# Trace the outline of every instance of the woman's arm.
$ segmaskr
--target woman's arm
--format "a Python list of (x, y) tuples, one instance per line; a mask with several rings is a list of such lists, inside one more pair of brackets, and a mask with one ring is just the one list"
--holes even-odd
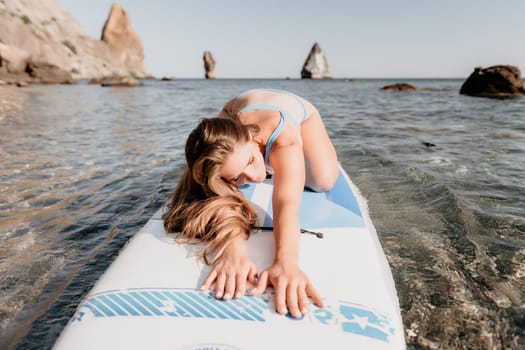
[[(257, 287), (253, 294), (259, 294), (263, 292), (268, 284), (272, 284), (275, 291), (275, 302), (277, 311), (281, 314), (289, 312), (294, 318), (306, 313), (308, 303), (307, 296), (311, 297), (317, 306), (323, 307), (322, 300), (311, 284), (308, 278), (299, 268), (299, 257), (300, 227), (298, 217), (300, 204), (305, 182), (305, 167), (302, 147), (297, 137), (284, 134), (279, 145), (273, 147), (270, 157), (270, 163), (274, 169), (274, 189), (272, 201), (274, 217), (275, 258), (271, 267), (261, 273)], [(291, 125), (287, 131), (297, 134)]]
[(298, 260), (299, 256), (299, 242), (300, 226), (298, 218), (299, 208), (305, 181), (304, 157), (300, 145), (294, 144), (276, 148), (271, 156), (271, 160), (273, 160), (274, 176), (274, 190), (272, 199), (272, 203), (274, 215), (274, 228), (276, 256), (276, 260), (283, 260), (291, 258)]

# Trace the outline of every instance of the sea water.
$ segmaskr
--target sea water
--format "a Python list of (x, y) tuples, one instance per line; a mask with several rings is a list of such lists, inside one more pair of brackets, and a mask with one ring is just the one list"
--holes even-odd
[[(368, 200), (371, 214), (395, 277), (409, 349), (519, 349), (525, 345), (525, 97), (510, 99), (486, 99), (458, 95), (462, 80), (243, 80), (207, 80), (146, 81), (142, 88), (104, 88), (96, 85), (0, 87), (0, 348), (39, 349), (51, 347), (79, 303), (129, 239), (168, 198), (184, 168), (183, 148), (187, 134), (201, 118), (215, 116), (227, 100), (247, 89), (264, 87), (289, 90), (310, 100), (319, 108), (337, 151), (340, 162)], [(390, 92), (379, 89), (394, 82), (408, 82), (419, 89), (412, 92)]]

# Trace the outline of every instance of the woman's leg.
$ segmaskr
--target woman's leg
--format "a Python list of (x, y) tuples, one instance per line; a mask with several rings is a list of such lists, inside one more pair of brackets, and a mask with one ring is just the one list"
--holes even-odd
[(308, 119), (301, 124), (301, 133), (303, 144), (303, 150), (305, 159), (306, 173), (306, 187), (318, 192), (324, 192), (330, 190), (337, 180), (339, 168), (336, 152), (332, 143), (328, 135), (320, 115), (316, 112), (309, 115)]

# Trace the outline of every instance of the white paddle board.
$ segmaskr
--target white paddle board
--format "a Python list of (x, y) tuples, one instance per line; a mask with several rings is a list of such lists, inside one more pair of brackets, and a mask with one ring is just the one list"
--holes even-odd
[[(228, 301), (216, 300), (211, 292), (201, 292), (200, 288), (210, 270), (198, 257), (199, 246), (176, 243), (171, 235), (164, 232), (160, 209), (130, 241), (81, 303), (55, 344), (54, 349), (261, 349), (310, 349), (333, 348), (364, 349), (405, 349), (404, 334), (396, 291), (390, 269), (367, 211), (366, 202), (341, 167), (337, 183), (329, 193), (316, 193), (304, 190), (300, 211), (300, 227), (319, 234), (305, 233), (301, 235), (301, 267), (325, 301), (325, 308), (321, 309), (311, 305), (308, 314), (299, 319), (279, 315), (275, 310), (271, 287), (263, 296), (254, 297), (248, 296)], [(263, 183), (246, 185), (241, 189), (257, 210), (260, 227), (272, 227), (271, 201), (273, 186), (271, 178)], [(248, 251), (259, 272), (271, 265), (274, 253), (274, 241), (271, 229), (252, 234), (247, 242)]]

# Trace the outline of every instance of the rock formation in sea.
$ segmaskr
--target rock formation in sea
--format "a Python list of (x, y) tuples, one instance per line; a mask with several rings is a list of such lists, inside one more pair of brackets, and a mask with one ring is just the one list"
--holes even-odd
[(101, 40), (108, 45), (112, 60), (115, 66), (122, 68), (135, 77), (142, 77), (146, 76), (144, 65), (144, 49), (142, 41), (131, 25), (131, 20), (124, 8), (120, 5), (115, 3), (112, 6), (108, 17), (105, 23), (102, 31)]
[(131, 76), (115, 76), (111, 77), (107, 77), (103, 79), (100, 81), (100, 85), (104, 87), (137, 87), (145, 85), (141, 82), (142, 81), (136, 79)]
[(301, 73), (301, 78), (306, 79), (329, 79), (332, 77), (326, 56), (320, 47), (318, 43), (314, 43), (314, 44), (302, 68)]
[(210, 51), (205, 51), (203, 55), (204, 66), (205, 70), (205, 78), (208, 79), (214, 79), (216, 78), (215, 71), (215, 61)]
[(381, 89), (383, 90), (390, 91), (415, 91), (416, 89), (416, 87), (406, 83), (398, 83), (394, 84), (388, 85), (382, 87)]
[(72, 84), (74, 81), (70, 73), (62, 69), (55, 65), (45, 62), (38, 62), (31, 59), (31, 55), (27, 52), (14, 46), (5, 45), (0, 43), (0, 81), (2, 85), (9, 84), (15, 84), (21, 87), (26, 86), (30, 83), (53, 84)]
[(73, 84), (74, 81), (70, 74), (62, 69), (54, 65), (44, 62), (39, 62), (29, 61), (26, 66), (25, 73), (26, 73), (37, 82), (43, 84), (54, 84), (58, 83), (63, 84)]
[[(130, 28), (129, 21), (118, 20), (116, 25), (126, 25), (120, 29), (112, 24), (112, 33), (129, 33), (125, 38), (115, 42), (107, 39), (111, 43), (88, 36), (80, 25), (60, 4), (57, 0), (0, 0), (0, 65), (0, 79), (12, 83), (23, 81), (31, 83), (43, 82), (39, 77), (45, 69), (50, 69), (56, 73), (60, 71), (69, 76), (62, 82), (68, 82), (72, 79), (86, 79), (107, 77), (111, 76), (143, 78), (149, 76), (144, 72), (142, 42), (129, 38), (138, 38)], [(114, 22), (109, 18), (108, 23)], [(132, 44), (131, 48), (124, 47)], [(35, 70), (35, 66), (42, 68)], [(107, 35), (108, 38), (116, 35)], [(64, 77), (67, 75), (55, 75)]]
[(488, 68), (476, 67), (474, 71), (463, 84), (460, 90), (460, 94), (481, 97), (497, 97), (495, 98), (517, 96), (525, 94), (523, 79), (520, 71), (518, 67), (510, 65), (489, 66)]

